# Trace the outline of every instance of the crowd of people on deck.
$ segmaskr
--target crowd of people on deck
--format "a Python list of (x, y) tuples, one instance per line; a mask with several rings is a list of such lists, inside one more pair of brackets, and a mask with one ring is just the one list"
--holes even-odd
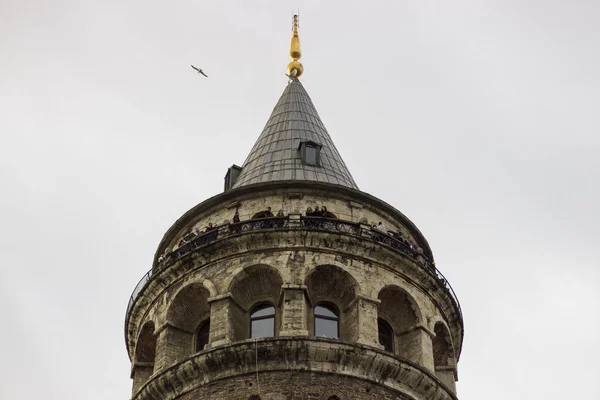
[[(412, 250), (416, 251), (417, 247), (400, 233), (386, 229), (382, 221), (377, 224), (372, 225), (371, 230), (388, 235), (404, 244)], [(190, 242), (199, 236), (218, 229), (219, 228), (211, 222), (202, 231), (196, 226), (178, 242), (178, 248)], [(338, 219), (332, 212), (328, 211), (325, 205), (320, 206), (317, 205), (313, 208), (309, 206), (306, 210), (305, 217)], [(286, 216), (281, 208), (275, 216), (271, 210), (271, 207), (266, 207), (265, 209), (255, 214), (251, 219), (282, 218)], [(238, 232), (241, 228), (234, 225), (242, 222), (237, 207), (232, 220), (233, 227), (231, 228), (233, 232)], [(159, 257), (158, 261), (161, 262), (165, 257), (167, 252)], [(274, 221), (273, 227), (278, 226)]]
[(319, 210), (319, 206), (315, 206), (315, 207), (314, 211), (311, 207), (308, 207), (305, 213), (306, 217), (315, 217), (328, 218), (337, 219), (337, 217), (332, 213), (327, 210), (326, 206), (323, 205)]
[(399, 241), (410, 248), (414, 251), (416, 250), (416, 246), (411, 242), (404, 237), (401, 233), (389, 230), (385, 228), (384, 224), (380, 221), (377, 225), (372, 225), (372, 230), (377, 231), (390, 236)]

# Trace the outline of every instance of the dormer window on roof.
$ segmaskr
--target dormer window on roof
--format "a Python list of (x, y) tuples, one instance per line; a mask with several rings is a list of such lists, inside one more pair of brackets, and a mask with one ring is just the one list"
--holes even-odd
[(312, 141), (304, 141), (300, 143), (298, 149), (299, 155), (301, 159), (303, 164), (307, 165), (316, 166), (320, 166), (320, 153), (322, 145)]

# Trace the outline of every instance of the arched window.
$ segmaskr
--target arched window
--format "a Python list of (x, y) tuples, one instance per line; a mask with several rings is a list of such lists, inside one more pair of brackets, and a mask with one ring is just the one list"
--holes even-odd
[(272, 304), (267, 303), (256, 306), (253, 310), (250, 317), (250, 338), (270, 337), (274, 336), (275, 316), (275, 308)]
[(325, 337), (339, 339), (339, 315), (336, 309), (332, 305), (326, 304), (320, 304), (315, 307), (314, 312), (314, 322), (315, 336), (320, 337)]
[(328, 400), (340, 400), (340, 399), (339, 397), (334, 395), (334, 396), (329, 397)]
[(248, 400), (261, 400), (261, 398), (257, 395), (254, 395), (250, 396)]
[(438, 322), (435, 326), (434, 329), (435, 336), (432, 341), (433, 350), (434, 356), (434, 364), (435, 368), (448, 366), (451, 354), (449, 341), (446, 328), (443, 324)]
[(205, 322), (201, 323), (199, 327), (196, 332), (195, 350), (196, 352), (200, 351), (204, 349), (205, 345), (207, 345), (209, 341), (210, 320), (206, 320)]
[(393, 331), (390, 325), (382, 318), (378, 318), (377, 323), (378, 321), (378, 326), (379, 344), (384, 346), (384, 350), (394, 353), (393, 340)]

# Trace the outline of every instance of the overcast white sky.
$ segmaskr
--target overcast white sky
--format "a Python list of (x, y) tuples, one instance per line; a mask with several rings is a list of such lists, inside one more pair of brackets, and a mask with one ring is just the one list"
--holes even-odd
[[(123, 337), (124, 312), (133, 287), (148, 269), (162, 234), (190, 207), (221, 191), (227, 166), (243, 162), (285, 86), (292, 11), (300, 7), (300, 33), (305, 71), (302, 81), (361, 190), (381, 198), (405, 213), (428, 238), (440, 269), (449, 279), (462, 303), (466, 336), (459, 366), (459, 399), (600, 399), (600, 273), (599, 269), (600, 137), (600, 2), (591, 0), (368, 1), (34, 1), (0, 0), (0, 255), (0, 300), (3, 312), (0, 328), (0, 397), (4, 399), (128, 399), (130, 394), (129, 365)], [(195, 75), (189, 64), (201, 66), (210, 78)]]

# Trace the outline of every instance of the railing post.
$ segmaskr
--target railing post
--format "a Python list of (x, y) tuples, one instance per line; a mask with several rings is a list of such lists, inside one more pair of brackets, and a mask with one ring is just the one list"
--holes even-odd
[(424, 266), (426, 261), (423, 255), (423, 249), (420, 247), (419, 246), (416, 250), (416, 259), (419, 265)]
[(359, 225), (359, 231), (358, 235), (361, 236), (367, 237), (371, 237), (371, 235), (370, 235), (372, 227), (367, 224), (368, 223), (360, 222)]
[(229, 236), (230, 231), (229, 229), (230, 223), (229, 221), (225, 221), (224, 224), (218, 227), (218, 233), (217, 238), (221, 238), (224, 237)]
[(301, 224), (301, 214), (289, 214), (288, 217), (288, 226), (293, 229), (296, 228), (300, 228)]

